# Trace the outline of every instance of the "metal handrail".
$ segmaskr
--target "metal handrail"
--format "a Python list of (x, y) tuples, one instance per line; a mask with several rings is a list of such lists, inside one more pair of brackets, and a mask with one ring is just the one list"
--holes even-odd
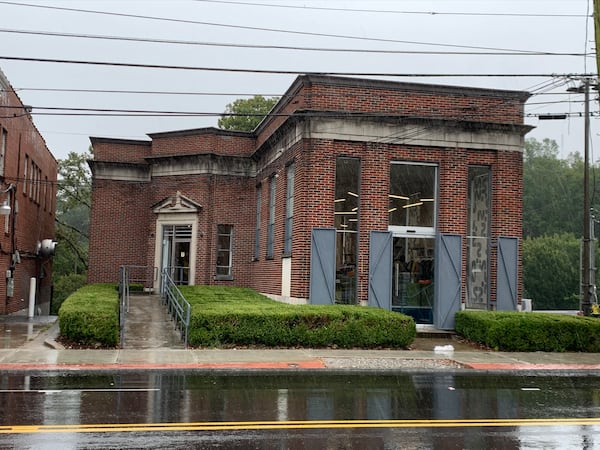
[(154, 286), (158, 276), (158, 268), (154, 266), (134, 265), (121, 266), (127, 271), (128, 277), (128, 285), (137, 284), (141, 284), (143, 289), (147, 292), (151, 292)]
[(163, 301), (166, 305), (169, 313), (175, 322), (176, 327), (180, 330), (185, 349), (187, 347), (189, 326), (191, 317), (191, 305), (185, 298), (175, 283), (170, 275), (170, 269), (168, 268), (162, 270), (161, 283), (161, 294)]

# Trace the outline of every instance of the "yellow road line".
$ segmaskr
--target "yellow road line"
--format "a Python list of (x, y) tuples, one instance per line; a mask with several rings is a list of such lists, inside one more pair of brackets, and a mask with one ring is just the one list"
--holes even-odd
[(565, 426), (600, 425), (600, 418), (548, 418), (544, 419), (468, 419), (446, 420), (376, 420), (288, 421), (201, 422), (118, 424), (94, 424), (28, 425), (0, 426), (0, 434), (55, 433), (74, 433), (93, 432), (97, 433), (118, 432), (183, 431), (263, 430), (280, 429), (325, 429), (378, 428), (430, 428), (453, 427), (513, 427), (536, 426)]

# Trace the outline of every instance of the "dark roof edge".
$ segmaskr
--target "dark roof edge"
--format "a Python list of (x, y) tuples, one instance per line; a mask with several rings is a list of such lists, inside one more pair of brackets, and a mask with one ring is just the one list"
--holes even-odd
[(97, 143), (116, 144), (139, 145), (147, 146), (151, 146), (151, 141), (147, 140), (140, 140), (126, 139), (114, 138), (98, 137), (90, 136), (89, 138), (92, 144)]
[(190, 129), (171, 131), (153, 133), (149, 133), (148, 136), (153, 139), (171, 137), (180, 137), (196, 135), (200, 135), (211, 134), (225, 136), (234, 136), (239, 137), (254, 138), (254, 134), (250, 132), (230, 130), (226, 130), (215, 127), (204, 127), (202, 128)]

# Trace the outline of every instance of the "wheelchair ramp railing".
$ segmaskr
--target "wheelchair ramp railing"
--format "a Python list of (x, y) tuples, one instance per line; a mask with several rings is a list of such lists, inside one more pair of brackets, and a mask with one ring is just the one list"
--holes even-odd
[(191, 315), (191, 305), (185, 298), (177, 286), (170, 274), (171, 271), (167, 268), (162, 271), (161, 276), (161, 295), (163, 302), (167, 307), (168, 312), (174, 321), (177, 328), (180, 332), (183, 343), (186, 348), (188, 344), (188, 333)]
[(181, 333), (175, 329), (171, 315), (166, 314), (166, 308), (161, 296), (153, 293), (153, 286), (157, 285), (157, 279), (158, 269), (154, 267), (142, 266), (121, 266), (119, 274), (119, 310), (120, 344), (121, 348), (181, 348)]

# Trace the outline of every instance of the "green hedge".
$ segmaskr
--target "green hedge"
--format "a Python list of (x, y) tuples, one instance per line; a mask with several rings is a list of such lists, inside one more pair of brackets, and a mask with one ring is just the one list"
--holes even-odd
[(82, 345), (88, 345), (108, 347), (116, 347), (119, 340), (119, 307), (118, 292), (114, 284), (95, 284), (85, 286), (70, 295), (62, 304), (59, 313), (60, 335), (64, 338)]
[(249, 289), (224, 287), (188, 286), (180, 290), (192, 305), (192, 314), (188, 340), (191, 346), (217, 346), (252, 345), (272, 347), (329, 347), (350, 348), (354, 347), (367, 348), (390, 347), (399, 348), (408, 346), (415, 339), (416, 329), (413, 319), (405, 315), (371, 307), (343, 306), (290, 305), (271, 300)]
[(485, 345), (496, 350), (529, 352), (533, 351), (556, 352), (600, 352), (600, 319), (556, 314), (483, 311), (461, 311), (456, 314), (455, 328), (457, 333), (469, 340)]

